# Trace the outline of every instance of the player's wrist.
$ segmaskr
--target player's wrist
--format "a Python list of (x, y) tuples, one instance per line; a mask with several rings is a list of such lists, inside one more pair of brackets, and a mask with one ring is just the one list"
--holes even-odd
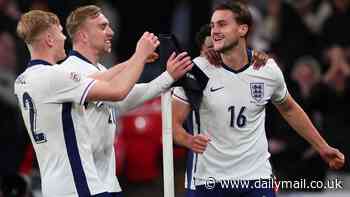
[(132, 61), (137, 62), (136, 65), (143, 66), (146, 64), (147, 60), (147, 56), (141, 53), (142, 52), (135, 51), (135, 52), (131, 58)]
[(167, 83), (172, 83), (176, 81), (176, 80), (172, 74), (168, 71), (167, 70), (160, 76), (162, 76), (164, 81), (165, 79)]
[(321, 153), (325, 150), (329, 149), (330, 146), (325, 142), (321, 142), (323, 143), (317, 144), (315, 145), (314, 148), (316, 150), (320, 153)]
[(191, 135), (187, 135), (186, 139), (185, 140), (184, 146), (189, 149), (192, 150), (193, 150), (194, 138), (195, 137)]

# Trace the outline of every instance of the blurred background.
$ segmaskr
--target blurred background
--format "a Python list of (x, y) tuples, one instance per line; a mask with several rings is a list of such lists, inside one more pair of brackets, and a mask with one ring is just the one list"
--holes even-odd
[[(39, 9), (51, 11), (57, 14), (63, 25), (70, 11), (81, 5), (96, 4), (102, 7), (105, 14), (110, 21), (115, 32), (112, 53), (102, 61), (107, 66), (125, 60), (132, 54), (138, 39), (145, 30), (157, 33), (174, 33), (183, 48), (189, 51), (193, 58), (199, 55), (201, 47), (196, 45), (195, 36), (202, 26), (209, 23), (212, 6), (221, 0), (149, 0), (145, 1), (127, 0), (102, 0), (98, 1), (78, 0), (0, 0), (0, 153), (0, 197), (40, 197), (40, 176), (31, 144), (20, 115), (13, 92), (13, 82), (17, 75), (23, 71), (29, 59), (28, 52), (24, 44), (15, 34), (17, 22), (21, 14), (32, 9)], [(249, 46), (257, 50), (264, 51), (276, 60), (283, 71), (290, 92), (307, 113), (328, 142), (341, 150), (349, 162), (350, 144), (350, 116), (345, 115), (350, 108), (350, 0), (241, 0), (247, 3), (252, 13), (255, 25), (249, 38)], [(126, 197), (145, 196), (162, 196), (162, 176), (161, 115), (160, 99), (156, 98), (124, 116), (120, 120), (115, 144), (118, 176)], [(273, 107), (268, 105), (266, 127), (274, 173), (281, 180), (298, 180), (315, 181), (342, 180), (343, 189), (285, 189), (279, 191), (278, 196), (350, 196), (350, 168), (349, 163), (339, 172), (330, 171), (315, 151), (291, 129)], [(174, 157), (175, 169), (175, 188), (177, 197), (185, 196), (184, 185), (186, 150), (175, 145)], [(145, 71), (143, 79), (151, 78), (153, 73)], [(68, 52), (71, 45), (67, 39), (66, 47)]]

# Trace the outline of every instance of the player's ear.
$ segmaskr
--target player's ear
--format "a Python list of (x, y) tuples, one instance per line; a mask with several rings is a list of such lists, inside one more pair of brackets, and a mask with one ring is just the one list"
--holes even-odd
[(84, 42), (88, 42), (88, 38), (89, 40), (88, 35), (86, 32), (82, 31), (77, 31), (76, 34), (77, 37), (78, 35), (78, 38)]
[(248, 32), (249, 28), (247, 24), (242, 24), (240, 25), (239, 26), (239, 30), (238, 31), (241, 37), (245, 37)]
[(45, 36), (45, 41), (46, 43), (50, 48), (54, 46), (55, 45), (54, 40), (54, 36), (51, 34), (53, 33), (47, 32)]

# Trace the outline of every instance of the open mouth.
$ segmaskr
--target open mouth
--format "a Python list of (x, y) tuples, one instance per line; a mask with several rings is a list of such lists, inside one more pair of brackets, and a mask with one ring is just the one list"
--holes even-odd
[(224, 36), (217, 35), (219, 36), (215, 36), (214, 35), (213, 40), (216, 42), (220, 41), (224, 39)]
[(111, 41), (109, 40), (105, 41), (106, 44), (111, 45)]

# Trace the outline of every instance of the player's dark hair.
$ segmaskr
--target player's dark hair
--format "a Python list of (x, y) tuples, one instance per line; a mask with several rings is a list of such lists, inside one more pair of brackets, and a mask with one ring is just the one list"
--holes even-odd
[(245, 35), (248, 35), (250, 29), (253, 23), (253, 20), (250, 12), (247, 6), (243, 3), (236, 1), (231, 1), (233, 0), (229, 1), (215, 5), (213, 12), (220, 10), (228, 10), (232, 12), (237, 23), (237, 24), (241, 25), (246, 24), (248, 27), (248, 33)]
[(196, 45), (199, 48), (197, 49), (201, 49), (202, 45), (205, 43), (206, 37), (210, 36), (211, 32), (209, 31), (211, 30), (209, 25), (207, 24), (204, 25), (200, 28), (199, 32), (196, 33), (195, 39)]

